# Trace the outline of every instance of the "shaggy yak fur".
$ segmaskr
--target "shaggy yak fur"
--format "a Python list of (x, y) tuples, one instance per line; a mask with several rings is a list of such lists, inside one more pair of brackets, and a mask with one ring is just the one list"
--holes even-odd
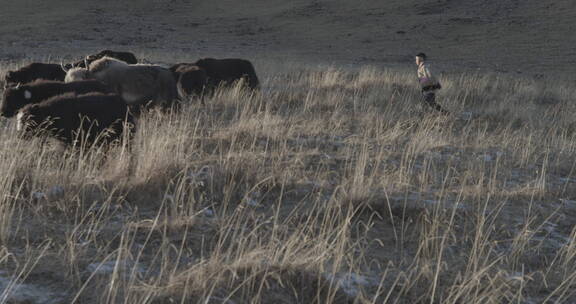
[(47, 135), (52, 136), (67, 144), (84, 146), (96, 143), (109, 143), (120, 138), (127, 127), (131, 130), (134, 123), (133, 118), (129, 113), (128, 106), (117, 94), (109, 94), (93, 93), (77, 96), (71, 93), (53, 97), (40, 103), (27, 105), (18, 114), (17, 126), (19, 130), (23, 131), (25, 135)]
[(50, 80), (63, 81), (66, 75), (66, 73), (59, 64), (32, 63), (14, 71), (10, 71), (6, 73), (5, 78), (5, 87), (15, 86), (20, 83), (23, 84), (31, 82), (40, 79)]
[(177, 64), (170, 68), (174, 76), (177, 81), (177, 87), (180, 99), (193, 98), (202, 98), (204, 94), (205, 87), (207, 83), (208, 78), (205, 70), (193, 64)]
[(108, 50), (103, 50), (96, 54), (89, 55), (84, 59), (78, 61), (72, 64), (66, 65), (66, 68), (70, 68), (77, 67), (86, 68), (86, 62), (88, 65), (94, 61), (95, 61), (104, 57), (114, 58), (129, 64), (137, 64), (138, 62), (136, 57), (133, 53), (129, 52), (123, 52)]
[(204, 58), (195, 62), (195, 65), (205, 70), (208, 78), (206, 85), (212, 89), (222, 85), (230, 85), (239, 80), (244, 79), (246, 87), (254, 90), (259, 88), (259, 81), (254, 68), (251, 62), (243, 59), (222, 59)]
[(78, 81), (67, 83), (56, 81), (38, 80), (28, 84), (7, 88), (4, 92), (3, 99), (0, 105), (0, 115), (7, 117), (13, 117), (18, 110), (29, 104), (39, 103), (42, 101), (54, 96), (61, 95), (65, 93), (85, 94), (93, 92), (106, 93), (113, 93), (109, 87), (98, 81), (94, 80), (90, 80)]
[(130, 65), (113, 58), (105, 57), (95, 61), (90, 64), (88, 69), (76, 68), (70, 69), (66, 76), (66, 82), (87, 79), (95, 79), (101, 81), (110, 87), (125, 100), (126, 103), (131, 106), (142, 106), (152, 101), (151, 105), (158, 105), (168, 109), (178, 97), (175, 79), (170, 70), (159, 66), (143, 64)]

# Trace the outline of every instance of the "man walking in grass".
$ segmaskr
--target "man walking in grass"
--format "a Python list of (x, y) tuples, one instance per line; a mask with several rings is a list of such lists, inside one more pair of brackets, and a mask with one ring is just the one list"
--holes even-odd
[(423, 96), (423, 99), (426, 105), (427, 106), (443, 114), (449, 114), (449, 112), (441, 107), (436, 101), (436, 91), (441, 88), (439, 81), (432, 75), (426, 63), (426, 54), (422, 53), (416, 54), (416, 63), (418, 67), (417, 73)]

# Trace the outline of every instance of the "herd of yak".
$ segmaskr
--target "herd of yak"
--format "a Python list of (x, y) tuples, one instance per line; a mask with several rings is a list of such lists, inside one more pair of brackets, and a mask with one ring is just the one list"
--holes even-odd
[(3, 97), (0, 107), (0, 115), (7, 117), (17, 117), (17, 129), (25, 135), (50, 135), (69, 145), (88, 144), (99, 142), (109, 143), (121, 138), (122, 133), (133, 132), (136, 118), (143, 108), (157, 107), (164, 110), (178, 108), (182, 102), (198, 99), (202, 101), (204, 96), (211, 94), (220, 86), (228, 86), (240, 81), (244, 88), (254, 90), (259, 88), (259, 82), (253, 66), (249, 61), (241, 59), (221, 59), (205, 58), (192, 63), (178, 63), (168, 68), (158, 65), (138, 63), (136, 56), (129, 52), (120, 52), (105, 50), (96, 54), (87, 56), (78, 62), (67, 64), (32, 63), (17, 70), (6, 72)]

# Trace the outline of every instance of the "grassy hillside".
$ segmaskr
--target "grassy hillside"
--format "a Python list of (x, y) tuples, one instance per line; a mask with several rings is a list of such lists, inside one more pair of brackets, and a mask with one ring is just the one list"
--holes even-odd
[(0, 59), (7, 60), (52, 56), (78, 56), (105, 48), (132, 50), (143, 50), (143, 54), (160, 60), (168, 53), (192, 59), (202, 56), (238, 56), (310, 63), (320, 61), (325, 63), (366, 64), (389, 67), (411, 63), (413, 54), (422, 51), (429, 53), (439, 63), (439, 68), (449, 70), (471, 70), (496, 71), (513, 74), (521, 73), (528, 76), (562, 76), (574, 80), (573, 68), (576, 63), (574, 47), (576, 41), (574, 16), (576, 12), (576, 2), (569, 0), (560, 0), (551, 2), (535, 0), (486, 0), (482, 1), (462, 0), (369, 0), (348, 1), (342, 0), (302, 0), (282, 1), (278, 0), (212, 1), (197, 0), (161, 1), (81, 1), (59, 0), (52, 1), (24, 0), (4, 3), (0, 15), (0, 38), (3, 42)]
[(121, 146), (105, 155), (96, 148), (84, 154), (39, 141), (20, 141), (11, 121), (4, 120), (0, 140), (0, 266), (0, 302), (19, 303), (518, 303), (572, 303), (576, 296), (576, 229), (575, 125), (573, 118), (575, 89), (564, 84), (482, 74), (454, 74), (444, 78), (441, 102), (456, 113), (464, 110), (476, 113), (472, 121), (422, 114), (411, 71), (366, 67), (358, 71), (338, 67), (256, 62), (264, 85), (262, 94), (247, 95), (235, 89), (222, 91), (203, 106), (193, 103), (175, 115), (150, 114), (142, 118), (131, 149)]

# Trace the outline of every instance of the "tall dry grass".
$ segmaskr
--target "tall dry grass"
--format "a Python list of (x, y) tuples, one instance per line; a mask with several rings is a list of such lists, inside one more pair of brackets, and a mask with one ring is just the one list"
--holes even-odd
[[(574, 88), (560, 83), (475, 74), (448, 75), (438, 101), (455, 114), (447, 117), (424, 113), (412, 71), (365, 68), (350, 71), (336, 67), (286, 67), (268, 63), (257, 64), (264, 85), (261, 94), (250, 94), (235, 88), (219, 92), (203, 106), (192, 101), (178, 114), (149, 113), (140, 119), (136, 135), (129, 148), (121, 146), (107, 153), (94, 149), (86, 153), (63, 148), (40, 139), (21, 141), (11, 121), (3, 121), (0, 136), (0, 294), (0, 302), (77, 303), (576, 303), (576, 206)], [(461, 119), (461, 112), (473, 112), (473, 119)]]

